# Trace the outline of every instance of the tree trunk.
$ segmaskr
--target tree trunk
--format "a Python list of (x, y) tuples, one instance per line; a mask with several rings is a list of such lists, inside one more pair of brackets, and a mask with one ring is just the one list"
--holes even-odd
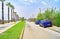
[(12, 8), (11, 10), (11, 23), (12, 21)]
[(4, 2), (2, 2), (2, 24), (4, 24)]
[(14, 12), (14, 8), (13, 10), (13, 15), (14, 19), (13, 17), (14, 20), (12, 21), (16, 22), (15, 18), (14, 14), (15, 16)]
[(9, 18), (10, 20), (9, 15), (9, 6), (8, 9), (8, 24), (9, 22)]

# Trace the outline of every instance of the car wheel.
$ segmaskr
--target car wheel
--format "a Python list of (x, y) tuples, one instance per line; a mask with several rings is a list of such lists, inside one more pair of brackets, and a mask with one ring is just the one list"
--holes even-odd
[(42, 27), (42, 24), (39, 24), (40, 27)]
[(51, 22), (50, 27), (52, 27), (52, 23)]
[(42, 25), (43, 28), (46, 28), (46, 26)]
[(45, 28), (47, 27), (42, 26)]

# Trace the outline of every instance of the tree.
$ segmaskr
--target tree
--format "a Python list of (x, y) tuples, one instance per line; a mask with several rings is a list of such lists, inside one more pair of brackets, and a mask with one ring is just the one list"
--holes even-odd
[(19, 20), (19, 16), (18, 16), (17, 12), (14, 12), (14, 18), (17, 22)]
[(10, 3), (10, 2), (6, 4), (8, 7), (8, 24), (9, 22), (9, 18), (10, 20), (9, 15), (10, 9), (9, 8), (11, 4)]
[(43, 20), (43, 14), (39, 13), (37, 16), (37, 20)]
[(57, 11), (55, 7), (53, 10), (53, 7), (50, 11), (50, 9), (45, 10), (45, 12), (43, 13), (39, 13), (37, 17), (37, 20), (41, 20), (49, 18), (47, 19), (50, 20), (51, 20), (53, 25), (60, 27), (60, 9), (58, 10)]
[(48, 10), (45, 10), (45, 14), (44, 12), (45, 16), (45, 19), (50, 19), (51, 14), (50, 10), (46, 9)]
[(0, 0), (2, 3), (2, 24), (4, 24), (4, 1), (6, 0)]
[(16, 19), (19, 20), (19, 16), (16, 11)]
[(59, 27), (60, 27), (60, 10), (56, 12), (56, 16), (54, 24)]
[(43, 20), (44, 18), (44, 14), (42, 14), (41, 9), (40, 7), (39, 9), (40, 11), (38, 15), (37, 16), (37, 20)]
[(21, 19), (21, 21), (24, 21), (25, 20), (23, 16)]
[(46, 9), (44, 14), (46, 19), (48, 18), (48, 19), (52, 20), (54, 18), (55, 14), (55, 10), (52, 8), (51, 10), (47, 9), (47, 11)]
[(11, 21), (13, 20), (12, 17), (13, 12), (14, 14), (14, 9), (15, 9), (13, 5), (10, 5), (11, 9)]

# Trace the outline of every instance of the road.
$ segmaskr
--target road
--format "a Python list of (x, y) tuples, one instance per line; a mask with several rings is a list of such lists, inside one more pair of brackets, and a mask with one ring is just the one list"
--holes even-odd
[(23, 38), (21, 39), (60, 39), (60, 33), (50, 30), (46, 28), (38, 27), (40, 26), (36, 25), (35, 24), (30, 22), (26, 22), (25, 30), (24, 31)]

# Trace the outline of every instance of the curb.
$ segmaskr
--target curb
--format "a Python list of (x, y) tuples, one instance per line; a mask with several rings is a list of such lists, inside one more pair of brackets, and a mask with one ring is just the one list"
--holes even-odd
[(40, 27), (40, 26), (33, 23), (36, 27), (43, 30), (44, 31), (48, 32), (57, 36), (60, 37), (60, 33), (57, 32), (47, 28)]
[(17, 21), (19, 22), (16, 22), (16, 24), (12, 23), (14, 24), (10, 26), (5, 29), (1, 32), (0, 33), (1, 35), (3, 33), (15, 25), (21, 21)]
[[(57, 36), (60, 37), (60, 33), (57, 32), (47, 28), (39, 27), (38, 25), (38, 28), (42, 29), (44, 31), (48, 32)], [(37, 27), (37, 26), (36, 25), (36, 27)]]
[(60, 31), (56, 31), (58, 30), (47, 28), (49, 29), (56, 32), (60, 33)]
[(22, 31), (19, 39), (23, 39), (24, 32), (25, 30), (25, 25)]

